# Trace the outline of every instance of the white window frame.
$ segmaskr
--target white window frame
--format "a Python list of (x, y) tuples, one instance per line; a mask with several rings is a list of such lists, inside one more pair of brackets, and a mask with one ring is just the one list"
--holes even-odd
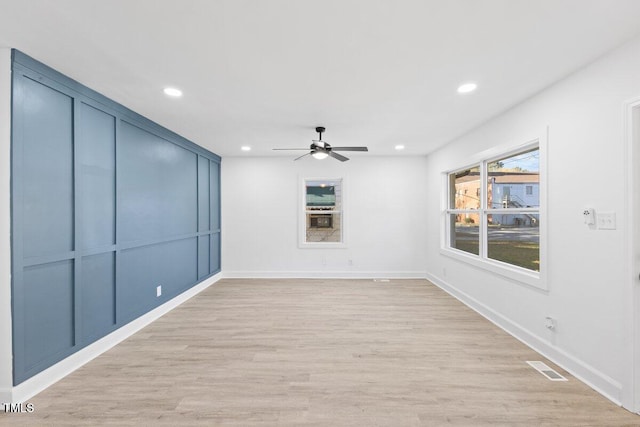
[[(338, 177), (305, 177), (300, 178), (299, 206), (298, 225), (298, 244), (299, 248), (307, 249), (311, 248), (315, 249), (322, 248), (326, 249), (347, 248), (347, 198), (348, 200), (346, 180), (346, 176)], [(315, 211), (308, 211), (306, 205), (306, 183), (310, 181), (327, 181), (340, 182), (341, 190), (341, 194), (340, 209), (327, 212), (328, 213), (340, 213), (340, 218), (341, 242), (306, 242), (306, 217), (307, 213), (318, 213)]]
[[(546, 159), (548, 135), (548, 128), (539, 132), (537, 137), (527, 140), (525, 144), (498, 147), (472, 156), (469, 162), (459, 167), (451, 168), (442, 174), (441, 225), (441, 254), (490, 272), (539, 289), (548, 290), (547, 233), (547, 213), (546, 178), (547, 164)], [(487, 164), (535, 148), (539, 148), (539, 208), (512, 208), (490, 209), (487, 205)], [(539, 252), (540, 258), (539, 272), (489, 258), (487, 240), (488, 231), (486, 221), (487, 215), (496, 213), (507, 214), (518, 214), (527, 211), (533, 212), (539, 215), (540, 222), (539, 229)], [(472, 210), (462, 210), (450, 208), (449, 191), (449, 175), (467, 168), (472, 168), (480, 166), (480, 186), (481, 208)], [(450, 215), (457, 213), (470, 213), (479, 214), (479, 255), (452, 248), (450, 244)]]

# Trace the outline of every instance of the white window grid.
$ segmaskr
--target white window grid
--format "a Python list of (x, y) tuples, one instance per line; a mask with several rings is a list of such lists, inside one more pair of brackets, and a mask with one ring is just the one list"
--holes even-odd
[[(518, 279), (524, 277), (524, 282), (546, 290), (546, 283), (539, 283), (546, 269), (544, 252), (545, 234), (541, 228), (540, 233), (540, 270), (536, 271), (501, 261), (489, 258), (488, 231), (488, 215), (517, 215), (522, 214), (537, 215), (541, 225), (546, 226), (543, 216), (544, 202), (541, 191), (540, 206), (536, 207), (498, 208), (488, 208), (488, 165), (496, 161), (528, 151), (538, 149), (542, 153), (541, 140), (535, 140), (535, 142), (520, 146), (516, 149), (502, 152), (496, 155), (472, 163), (467, 166), (452, 170), (446, 174), (446, 193), (444, 215), (444, 228), (445, 236), (443, 249), (446, 255), (453, 255), (457, 258), (465, 259), (475, 265)], [(451, 199), (455, 195), (450, 188), (451, 183), (449, 179), (450, 174), (479, 167), (480, 191), (480, 207), (476, 209), (458, 209), (450, 207), (456, 203)], [(467, 214), (474, 214), (479, 216), (479, 255), (459, 250), (452, 246), (452, 235), (454, 231), (450, 219), (452, 215), (464, 215)], [(541, 154), (540, 169), (543, 169), (543, 154)], [(539, 186), (542, 186), (543, 175), (541, 173)]]

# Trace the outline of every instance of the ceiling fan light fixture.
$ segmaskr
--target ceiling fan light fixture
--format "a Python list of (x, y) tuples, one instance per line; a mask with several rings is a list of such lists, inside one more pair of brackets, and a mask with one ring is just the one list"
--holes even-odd
[(322, 160), (327, 158), (328, 157), (328, 153), (324, 151), (316, 150), (311, 154), (315, 159), (319, 160)]

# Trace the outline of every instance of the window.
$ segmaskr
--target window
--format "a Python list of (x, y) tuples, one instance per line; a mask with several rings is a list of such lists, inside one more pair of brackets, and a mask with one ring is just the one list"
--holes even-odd
[(301, 222), (303, 229), (301, 227), (301, 245), (317, 247), (338, 247), (344, 244), (343, 226), (344, 222), (343, 207), (343, 179), (303, 179), (303, 201)]
[[(520, 150), (515, 153), (487, 159), (467, 168), (448, 173), (447, 188), (448, 199), (447, 203), (445, 227), (445, 249), (451, 249), (458, 253), (462, 252), (485, 264), (506, 267), (513, 270), (538, 274), (540, 266), (540, 151), (537, 145)], [(477, 194), (479, 197), (470, 197), (469, 194)]]
[(461, 191), (464, 188), (473, 188), (477, 189), (476, 194), (479, 194), (480, 186), (480, 166), (475, 166), (470, 168), (459, 171), (449, 174), (450, 208), (449, 212), (450, 224), (450, 246), (459, 250), (474, 254), (479, 256), (479, 226), (480, 218), (477, 214), (481, 204), (479, 197), (470, 197)]

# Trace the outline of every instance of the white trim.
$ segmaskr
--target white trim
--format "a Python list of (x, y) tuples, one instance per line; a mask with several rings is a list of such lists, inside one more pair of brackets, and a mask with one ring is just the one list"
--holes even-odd
[(381, 278), (396, 279), (425, 279), (426, 275), (426, 271), (228, 271), (224, 270), (224, 278), (278, 279), (284, 278), (307, 279), (321, 278), (324, 279), (377, 279)]
[(15, 403), (24, 402), (53, 384), (134, 334), (192, 297), (196, 295), (222, 278), (220, 273), (205, 280), (160, 306), (127, 324), (106, 336), (25, 381), (9, 390), (0, 391), (0, 402), (8, 402)]
[(472, 213), (481, 214), (483, 210), (486, 215), (490, 215), (503, 214), (507, 215), (512, 214), (510, 215), (525, 213), (538, 213), (540, 209), (536, 207), (537, 208), (489, 208), (482, 210), (483, 209), (450, 209), (445, 212), (448, 214), (455, 214)]
[(487, 208), (484, 213), (487, 215), (497, 215), (501, 214), (508, 215), (513, 215), (530, 213), (535, 214), (540, 212), (539, 206), (535, 208)]
[(633, 412), (640, 414), (640, 286), (638, 274), (640, 274), (640, 226), (633, 220), (640, 212), (640, 173), (637, 168), (640, 163), (640, 97), (627, 101), (624, 108), (625, 166), (625, 179), (626, 185), (625, 210), (626, 214), (625, 225), (629, 231), (625, 235), (625, 251), (628, 255), (626, 262), (626, 272), (629, 279), (628, 286), (628, 298), (625, 298), (631, 303), (624, 309), (627, 314), (625, 318), (629, 324), (628, 329), (628, 336), (632, 339), (626, 340), (625, 363), (624, 372), (629, 372), (630, 382), (625, 386), (628, 390), (623, 395), (623, 406)]
[(447, 209), (444, 213), (451, 214), (466, 214), (471, 213), (480, 214), (480, 209)]
[[(488, 217), (486, 213), (488, 206), (488, 172), (487, 161), (483, 160), (480, 165), (480, 180), (479, 184), (481, 189), (479, 215), (479, 250), (480, 260), (484, 262), (490, 262), (489, 254), (488, 235), (489, 230), (488, 221)], [(447, 235), (451, 238), (452, 234), (447, 232)], [(451, 247), (450, 243), (447, 247)]]
[(300, 242), (298, 247), (301, 249), (347, 249), (348, 247), (345, 242), (340, 243), (340, 242)]
[(12, 354), (12, 329), (11, 306), (11, 256), (10, 233), (11, 226), (10, 197), (11, 192), (10, 187), (11, 125), (11, 50), (7, 48), (0, 48), (0, 402), (8, 402), (7, 391), (12, 387), (13, 381), (12, 367), (13, 363)]
[(463, 251), (444, 247), (440, 249), (440, 254), (466, 263), (476, 268), (482, 269), (502, 276), (521, 284), (525, 284), (547, 292), (546, 286), (541, 281), (540, 273), (512, 265), (488, 258), (481, 258), (477, 255), (467, 253)]
[(493, 323), (518, 340), (568, 372), (617, 405), (621, 406), (622, 385), (610, 377), (584, 362), (573, 355), (568, 353), (554, 345), (550, 342), (536, 335), (467, 294), (455, 288), (442, 279), (431, 274), (427, 273), (427, 279), (434, 284), (475, 311), (482, 316)]

